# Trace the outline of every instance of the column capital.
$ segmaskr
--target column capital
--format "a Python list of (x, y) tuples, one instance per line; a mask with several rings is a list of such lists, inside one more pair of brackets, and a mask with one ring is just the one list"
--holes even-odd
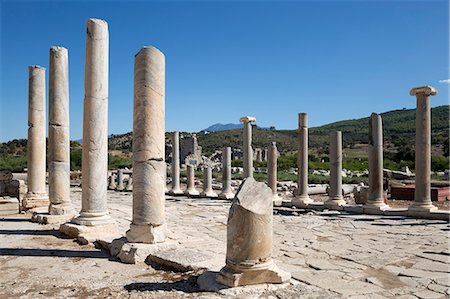
[(240, 118), (240, 122), (247, 123), (256, 122), (256, 118), (251, 116), (244, 116)]
[(411, 89), (410, 94), (411, 96), (415, 96), (420, 94), (424, 94), (428, 96), (432, 95), (433, 96), (437, 94), (437, 90), (434, 87), (430, 86), (422, 86), (420, 87), (416, 87)]

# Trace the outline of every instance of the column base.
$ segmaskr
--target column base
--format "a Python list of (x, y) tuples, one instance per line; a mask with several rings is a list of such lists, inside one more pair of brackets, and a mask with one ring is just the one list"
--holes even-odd
[(126, 233), (126, 237), (128, 242), (133, 243), (142, 243), (151, 244), (160, 243), (165, 241), (167, 237), (167, 227), (165, 223), (161, 225), (155, 226), (150, 224), (144, 225), (136, 225), (132, 223), (129, 230)]
[(216, 278), (216, 281), (221, 284), (231, 287), (236, 287), (240, 286), (268, 283), (280, 284), (289, 281), (291, 277), (290, 273), (280, 270), (273, 262), (273, 260), (247, 269), (234, 269), (228, 266), (223, 267), (220, 271)]
[(49, 214), (52, 215), (69, 215), (67, 214), (74, 215), (76, 214), (71, 204), (54, 204), (50, 203), (49, 208)]
[(363, 205), (363, 212), (369, 214), (373, 214), (380, 215), (384, 214), (384, 211), (389, 210), (391, 209), (389, 205), (388, 205), (383, 202), (384, 203), (378, 204), (372, 204), (370, 203)]
[(71, 214), (65, 214), (53, 215), (49, 214), (33, 213), (31, 220), (32, 222), (36, 222), (40, 224), (60, 224), (65, 223), (72, 220), (76, 215), (75, 213)]
[(111, 256), (117, 257), (122, 263), (133, 264), (140, 263), (144, 263), (148, 256), (155, 253), (159, 251), (164, 251), (176, 249), (178, 246), (178, 242), (172, 240), (161, 243), (151, 244), (135, 243), (131, 243), (127, 241), (127, 239), (122, 237), (118, 239), (113, 240), (111, 244), (109, 249)]
[(118, 188), (117, 186), (115, 190), (118, 191), (123, 191), (125, 188), (122, 186), (118, 186)]
[(414, 203), (408, 209), (407, 215), (410, 216), (424, 216), (427, 214), (429, 214), (438, 210), (438, 208), (430, 203), (431, 204), (427, 204), (423, 205)]
[(212, 190), (211, 191), (203, 192), (200, 193), (200, 197), (215, 198), (219, 197), (218, 196), (218, 194)]
[(328, 209), (337, 210), (343, 210), (343, 206), (344, 206), (347, 204), (345, 200), (342, 198), (331, 198), (324, 202), (324, 208)]
[(298, 197), (294, 197), (292, 200), (292, 205), (298, 208), (305, 208), (310, 204), (314, 202), (309, 196), (300, 196)]
[(200, 192), (194, 189), (190, 189), (192, 190), (185, 190), (184, 195), (189, 196), (199, 196), (200, 194)]
[(110, 216), (108, 212), (97, 213), (81, 212), (80, 215), (72, 220), (72, 223), (84, 226), (95, 226), (104, 225), (115, 224), (115, 222)]
[(34, 212), (40, 210), (44, 207), (48, 207), (49, 205), (49, 201), (48, 194), (46, 193), (42, 193), (38, 194), (34, 193), (27, 193), (25, 197), (22, 201), (22, 209), (27, 212)]
[(171, 189), (168, 193), (170, 195), (174, 196), (178, 195), (182, 195), (185, 193), (179, 188), (175, 189)]
[(234, 198), (235, 194), (234, 196), (234, 193), (230, 192), (226, 192), (224, 193), (220, 193), (218, 196), (219, 199), (229, 200)]
[(80, 243), (86, 245), (94, 242), (100, 239), (103, 240), (111, 240), (121, 237), (117, 227), (116, 223), (110, 223), (101, 225), (91, 226), (81, 225), (71, 222), (66, 222), (68, 223), (61, 224), (59, 230), (61, 233), (71, 238), (77, 238)]

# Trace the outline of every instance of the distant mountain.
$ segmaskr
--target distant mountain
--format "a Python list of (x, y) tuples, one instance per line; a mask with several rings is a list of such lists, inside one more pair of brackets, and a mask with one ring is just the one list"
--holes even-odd
[(206, 132), (204, 131), (212, 132), (225, 131), (235, 129), (243, 128), (243, 124), (234, 124), (230, 123), (226, 124), (216, 123), (217, 124), (212, 125), (205, 129), (201, 130), (201, 132)]

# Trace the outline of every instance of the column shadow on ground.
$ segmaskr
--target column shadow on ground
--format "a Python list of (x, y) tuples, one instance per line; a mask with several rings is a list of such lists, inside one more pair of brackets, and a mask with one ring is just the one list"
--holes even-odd
[(44, 256), (51, 257), (56, 257), (79, 258), (102, 258), (109, 259), (109, 254), (105, 252), (101, 251), (95, 251), (91, 250), (87, 251), (67, 250), (55, 249), (44, 249), (22, 248), (0, 248), (0, 256), (33, 256), (37, 257), (39, 256), (46, 257)]
[(175, 281), (171, 282), (150, 282), (146, 283), (142, 282), (132, 283), (124, 286), (124, 289), (129, 292), (134, 291), (142, 292), (149, 291), (181, 291), (185, 293), (194, 293), (201, 292), (196, 283), (198, 275), (194, 275), (196, 276), (191, 276), (184, 280)]
[(64, 234), (63, 236), (59, 231), (55, 230), (28, 230), (18, 229), (16, 230), (0, 230), (0, 235), (26, 235), (45, 236), (54, 236), (60, 238), (64, 238)]
[(30, 222), (30, 218), (0, 218), (0, 222)]

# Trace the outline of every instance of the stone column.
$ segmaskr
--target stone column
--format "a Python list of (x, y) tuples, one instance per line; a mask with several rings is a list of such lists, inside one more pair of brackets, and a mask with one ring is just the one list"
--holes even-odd
[(415, 215), (415, 214), (428, 213), (432, 211), (436, 211), (437, 207), (432, 204), (431, 197), (431, 122), (430, 95), (435, 96), (438, 92), (432, 86), (414, 87), (410, 92), (410, 96), (416, 96), (416, 130), (415, 153), (415, 169), (416, 173), (415, 180), (415, 194), (414, 203), (408, 208), (408, 214)]
[(273, 235), (273, 195), (272, 190), (263, 183), (256, 182), (252, 177), (245, 179), (241, 185), (238, 192), (232, 202), (227, 223), (227, 238), (226, 265), (220, 271), (216, 279), (219, 283), (232, 287), (247, 285), (266, 283), (282, 283), (288, 281), (291, 276), (289, 273), (279, 270), (272, 259)]
[(307, 113), (298, 113), (298, 151), (297, 156), (298, 176), (297, 185), (298, 183), (297, 193), (292, 202), (293, 205), (300, 208), (303, 208), (314, 201), (308, 196), (308, 117)]
[(49, 203), (48, 195), (46, 189), (46, 102), (45, 79), (45, 68), (38, 66), (29, 66), (29, 87), (28, 94), (29, 98), (28, 115), (28, 131), (27, 154), (27, 169), (28, 191), (22, 203), (24, 210), (28, 210), (43, 207), (48, 207)]
[(277, 189), (277, 161), (278, 153), (276, 145), (276, 142), (272, 142), (268, 150), (268, 159), (267, 163), (268, 175), (268, 184), (272, 191), (273, 197), (273, 202), (275, 206), (281, 206), (282, 202), (282, 199), (278, 196)]
[(212, 186), (212, 170), (210, 165), (205, 165), (203, 170), (204, 170), (203, 174), (204, 174), (203, 190), (200, 194), (201, 197), (205, 197), (214, 198), (218, 197), (217, 193), (213, 191)]
[(127, 182), (127, 184), (125, 190), (128, 191), (132, 191), (133, 189), (133, 185), (132, 176), (131, 173)]
[(178, 195), (183, 194), (183, 192), (180, 187), (180, 171), (179, 140), (179, 132), (175, 131), (177, 132), (173, 132), (172, 141), (172, 166), (171, 164), (172, 169), (171, 173), (172, 177), (172, 188), (169, 192), (170, 195)]
[(48, 140), (49, 156), (48, 168), (49, 174), (49, 197), (50, 201), (49, 214), (56, 215), (74, 214), (70, 199), (70, 148), (69, 125), (69, 93), (68, 70), (68, 49), (61, 47), (50, 47), (50, 54), (49, 94), (49, 126), (48, 130), (49, 136)]
[(117, 186), (116, 181), (116, 174), (113, 172), (112, 171), (110, 178), (108, 189), (112, 190), (116, 190)]
[(227, 147), (223, 149), (222, 158), (222, 192), (217, 196), (221, 199), (231, 199), (234, 197), (234, 193), (232, 192), (231, 183), (231, 147)]
[(341, 206), (347, 204), (343, 197), (342, 193), (342, 135), (341, 131), (335, 131), (330, 133), (330, 144), (329, 148), (330, 164), (330, 181), (329, 198), (324, 204), (325, 207), (331, 209), (341, 209)]
[(117, 180), (118, 181), (116, 190), (119, 191), (125, 190), (124, 189), (124, 176), (123, 169), (118, 169), (118, 173)]
[(135, 57), (134, 73), (133, 156), (133, 213), (132, 224), (126, 234), (128, 242), (137, 243), (157, 243), (165, 241), (167, 232), (165, 217), (165, 190), (166, 174), (165, 151), (165, 57), (159, 50), (153, 47), (143, 47)]
[(96, 19), (87, 19), (86, 46), (85, 79), (85, 90), (83, 124), (82, 169), (82, 205), (80, 215), (72, 221), (79, 225), (92, 226), (112, 224), (114, 222), (109, 215), (107, 204), (107, 181), (108, 159), (108, 52), (109, 42), (108, 25), (104, 20)]
[(253, 161), (252, 138), (252, 122), (256, 122), (256, 118), (249, 116), (245, 116), (240, 118), (240, 122), (242, 122), (244, 127), (243, 136), (243, 162), (244, 174), (244, 178), (249, 177), (253, 177)]
[(367, 201), (363, 208), (365, 212), (374, 213), (378, 212), (381, 213), (390, 207), (385, 204), (384, 198), (383, 181), (383, 137), (382, 120), (381, 116), (375, 113), (372, 113), (369, 122), (369, 137), (368, 152), (369, 184)]
[(193, 165), (187, 165), (187, 172), (186, 170), (187, 178), (187, 188), (184, 193), (186, 195), (191, 196), (195, 196), (199, 195), (199, 193), (195, 188), (195, 169)]

